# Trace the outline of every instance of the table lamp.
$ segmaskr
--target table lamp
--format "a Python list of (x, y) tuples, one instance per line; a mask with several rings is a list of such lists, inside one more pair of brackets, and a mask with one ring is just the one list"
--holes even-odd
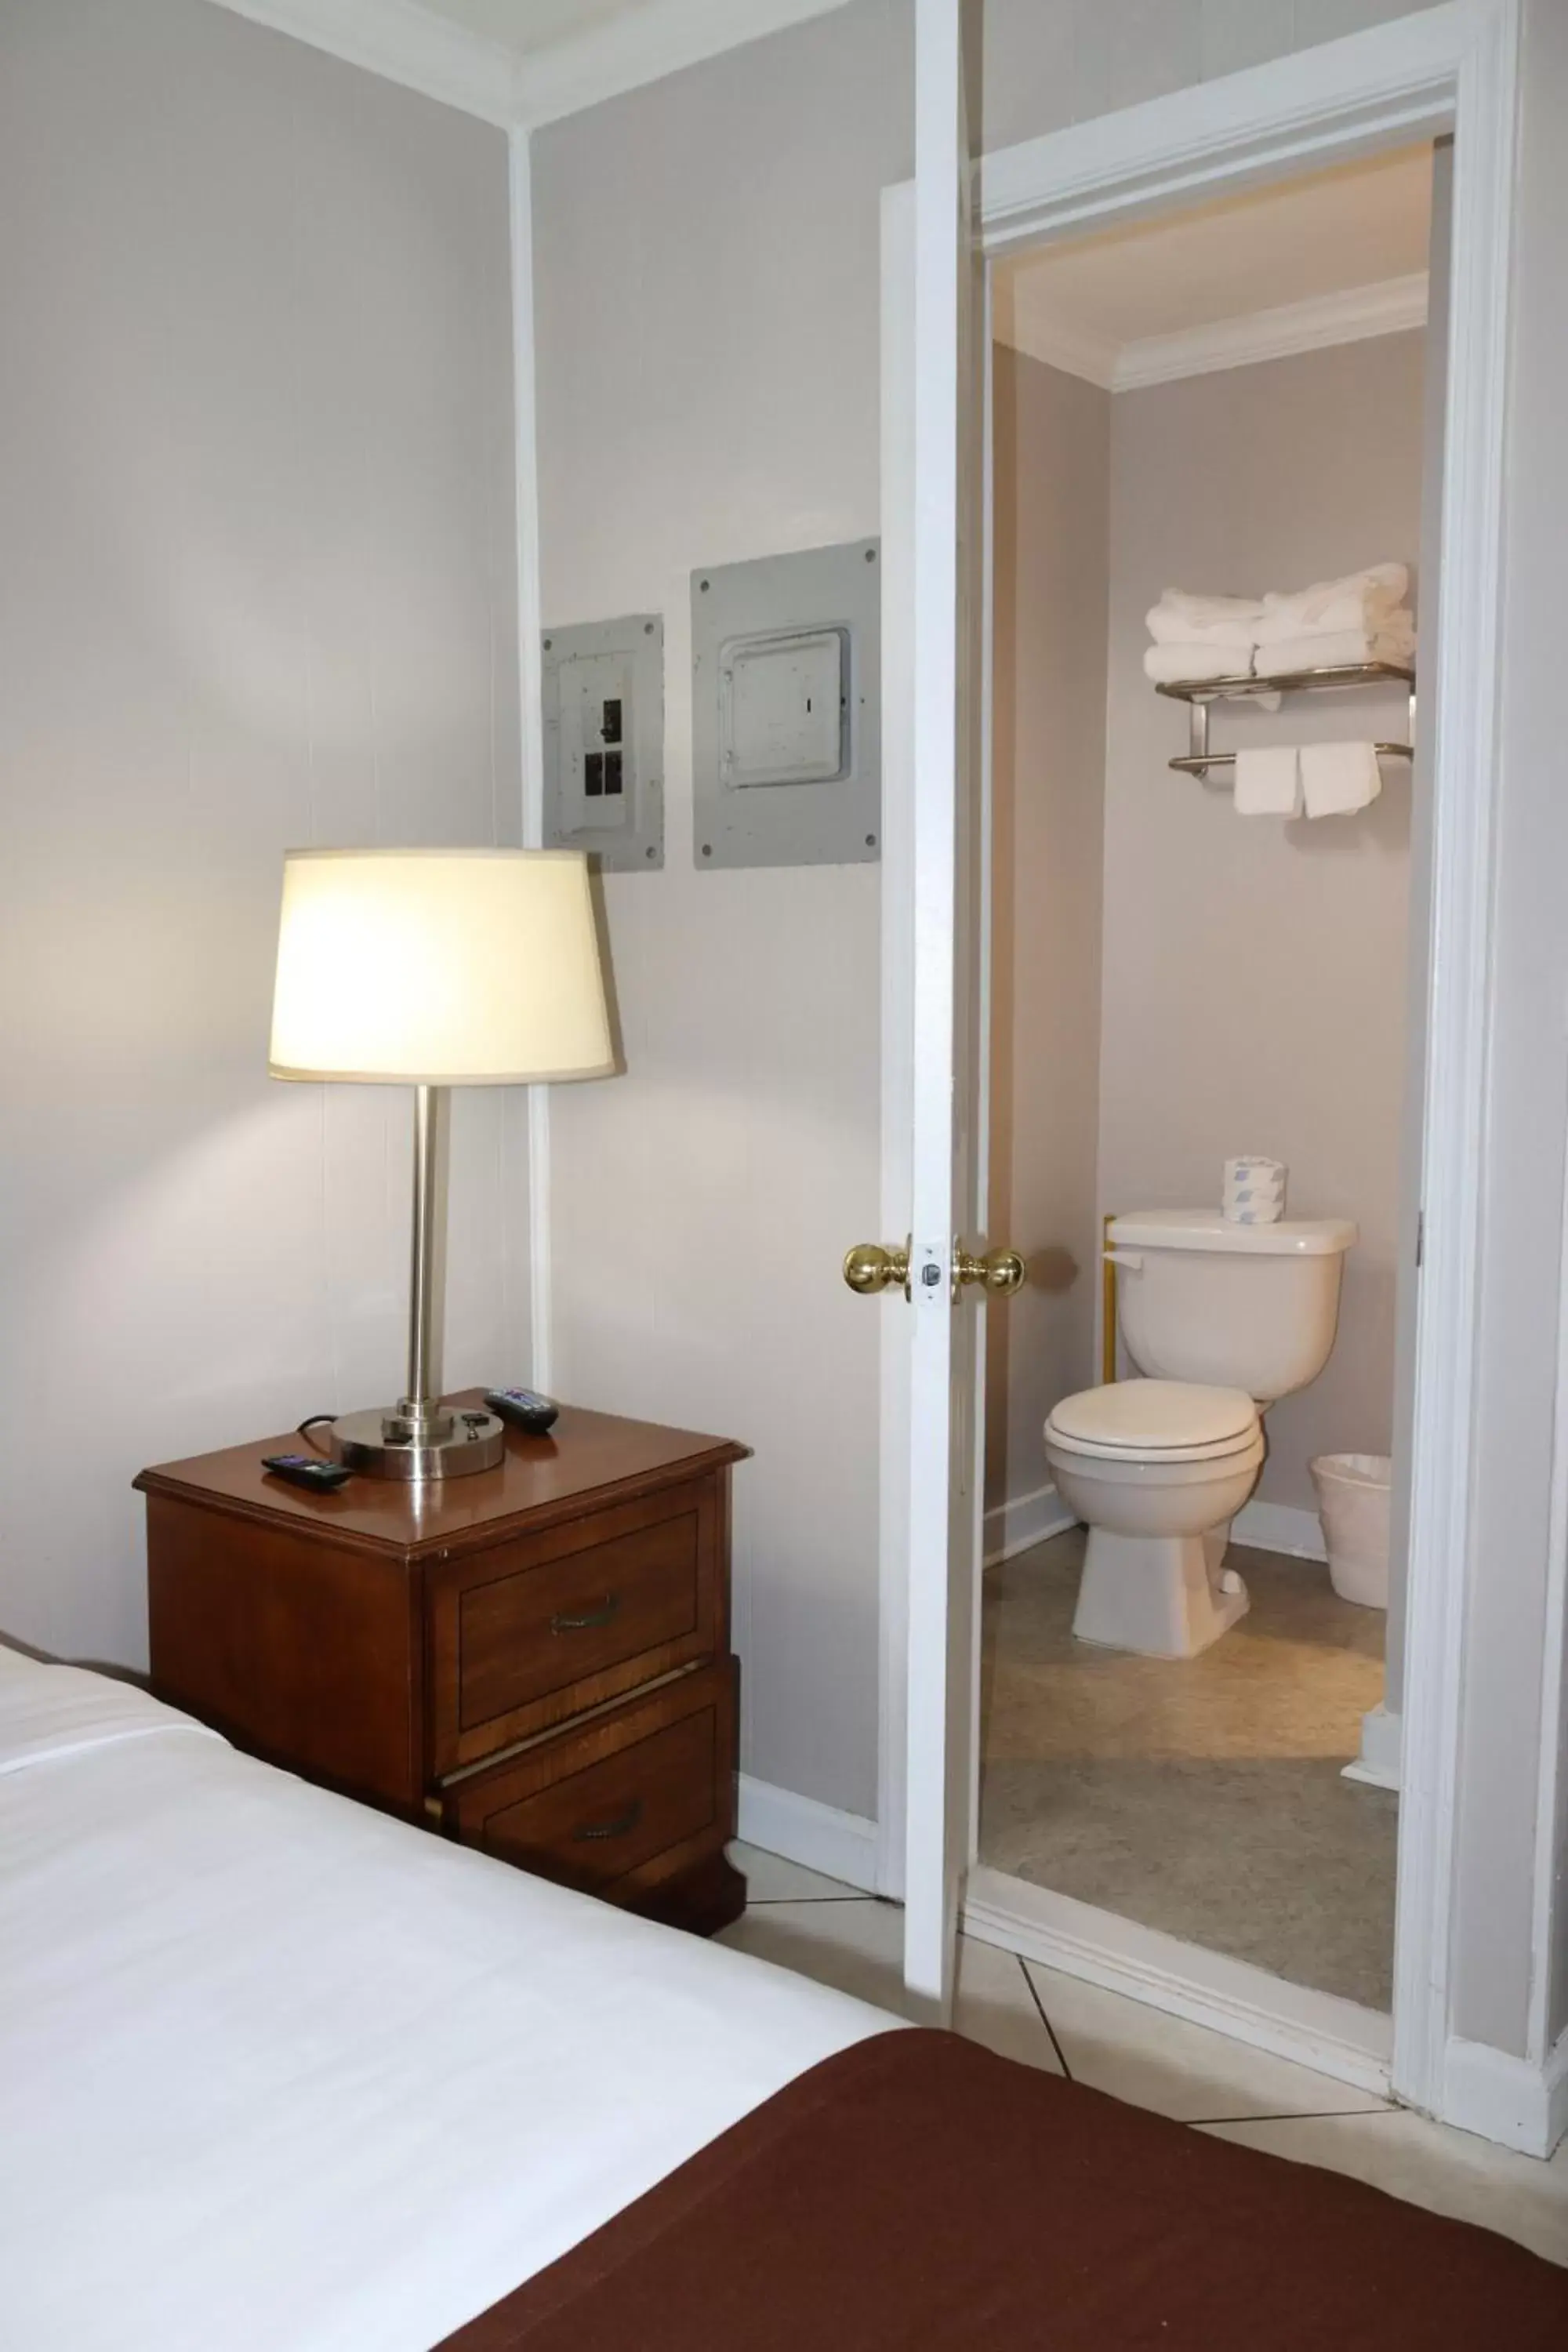
[(606, 1076), (614, 1064), (585, 856), (574, 851), (373, 849), (295, 851), (286, 854), (269, 1058), (270, 1076), (288, 1080), (411, 1084), (415, 1088), (413, 1239), (406, 1393), (395, 1407), (345, 1414), (332, 1423), (332, 1453), (353, 1470), (406, 1480), (447, 1476), (494, 1467), (504, 1453), (504, 1428), (493, 1414), (445, 1410), (431, 1391), (435, 1307), (436, 1090), (453, 1085), (510, 1085)]

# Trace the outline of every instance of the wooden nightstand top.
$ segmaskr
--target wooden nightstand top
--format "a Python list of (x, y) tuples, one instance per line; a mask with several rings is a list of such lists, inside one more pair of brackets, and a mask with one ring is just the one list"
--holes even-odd
[[(405, 1482), (359, 1475), (336, 1495), (312, 1495), (264, 1472), (263, 1454), (308, 1450), (294, 1432), (144, 1470), (133, 1484), (148, 1495), (166, 1496), (243, 1517), (289, 1521), (300, 1531), (317, 1530), (335, 1540), (416, 1558), (437, 1549), (492, 1540), (510, 1520), (541, 1526), (578, 1510), (585, 1495), (625, 1499), (680, 1476), (746, 1459), (750, 1449), (735, 1442), (563, 1405), (550, 1435), (538, 1439), (508, 1428), (505, 1461), (496, 1469), (418, 1487)], [(458, 1406), (480, 1402), (481, 1391), (456, 1391), (447, 1402)]]

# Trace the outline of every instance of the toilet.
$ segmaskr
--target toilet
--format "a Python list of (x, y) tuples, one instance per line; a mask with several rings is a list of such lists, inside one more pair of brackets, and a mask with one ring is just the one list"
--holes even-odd
[(1248, 1600), (1241, 1577), (1223, 1565), (1231, 1521), (1254, 1489), (1266, 1454), (1261, 1415), (1274, 1401), (1308, 1385), (1324, 1368), (1334, 1340), (1344, 1255), (1358, 1239), (1348, 1219), (1289, 1220), (1244, 1226), (1206, 1212), (1143, 1212), (1115, 1217), (1109, 1227), (1108, 1255), (1118, 1270), (1118, 1327), (1141, 1376), (1063, 1398), (1045, 1423), (1046, 1452), (1059, 1497), (1089, 1529), (1073, 1632), (1079, 1640), (1173, 1659), (1198, 1655), (1245, 1613)]

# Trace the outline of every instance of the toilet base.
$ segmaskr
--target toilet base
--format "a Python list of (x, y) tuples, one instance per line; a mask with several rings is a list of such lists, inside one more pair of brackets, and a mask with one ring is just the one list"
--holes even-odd
[(1072, 1631), (1078, 1640), (1132, 1653), (1171, 1658), (1191, 1658), (1207, 1648), (1247, 1612), (1250, 1601), (1241, 1577), (1221, 1568), (1230, 1528), (1227, 1521), (1206, 1534), (1173, 1537), (1119, 1535), (1099, 1528), (1090, 1528)]

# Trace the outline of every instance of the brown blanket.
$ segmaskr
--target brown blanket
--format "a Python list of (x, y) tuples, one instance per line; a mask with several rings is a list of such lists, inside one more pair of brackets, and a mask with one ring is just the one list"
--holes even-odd
[(938, 2032), (900, 2031), (857, 2045), (798, 2078), (557, 2263), (447, 2341), (454, 2352), (948, 2352), (1037, 2347), (1047, 2352), (1566, 2352), (1568, 2274), (1490, 2232), (1430, 2214), (1336, 2175), (1231, 2146)]

